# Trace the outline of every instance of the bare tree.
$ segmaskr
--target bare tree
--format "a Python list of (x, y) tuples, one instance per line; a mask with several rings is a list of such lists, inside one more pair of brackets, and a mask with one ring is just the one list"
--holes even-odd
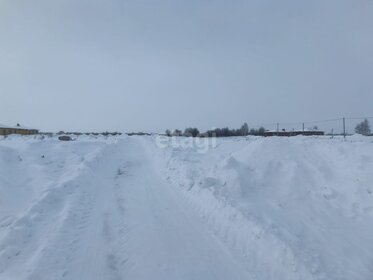
[(174, 136), (182, 136), (182, 131), (177, 129), (176, 128), (172, 134)]

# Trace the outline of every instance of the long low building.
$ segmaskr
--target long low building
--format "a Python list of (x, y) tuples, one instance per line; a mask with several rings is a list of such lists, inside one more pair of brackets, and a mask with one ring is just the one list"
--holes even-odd
[(29, 135), (38, 134), (39, 132), (39, 130), (31, 128), (21, 126), (18, 124), (15, 126), (11, 126), (1, 125), (0, 123), (0, 135), (6, 136), (7, 135), (14, 134), (25, 135)]
[(304, 136), (321, 136), (325, 135), (324, 131), (312, 130), (307, 130), (303, 131), (268, 131), (264, 132), (264, 136), (266, 137), (277, 136), (283, 136), (287, 137), (303, 135)]

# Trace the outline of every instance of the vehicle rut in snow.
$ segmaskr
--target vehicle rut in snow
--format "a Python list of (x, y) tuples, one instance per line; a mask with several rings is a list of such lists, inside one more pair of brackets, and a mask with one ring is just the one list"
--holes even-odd
[(246, 271), (233, 260), (224, 246), (209, 233), (202, 222), (156, 171), (151, 154), (142, 142), (137, 139), (126, 138), (105, 147), (100, 154), (87, 165), (80, 175), (70, 181), (52, 188), (19, 219), (7, 228), (4, 238), (0, 239), (0, 279), (153, 279), (248, 279)]

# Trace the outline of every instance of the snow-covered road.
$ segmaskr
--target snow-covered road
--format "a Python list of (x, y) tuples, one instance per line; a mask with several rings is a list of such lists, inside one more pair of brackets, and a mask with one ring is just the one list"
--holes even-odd
[(91, 279), (220, 279), (249, 279), (246, 270), (235, 262), (225, 247), (209, 233), (202, 220), (198, 218), (183, 200), (158, 173), (151, 153), (141, 140), (127, 138), (102, 148), (98, 156), (86, 165), (77, 176), (68, 181), (48, 189), (19, 219), (2, 223), (1, 227), (2, 237), (0, 245), (0, 279)]
[(227, 279), (284, 280), (373, 280), (373, 145), (371, 138), (350, 137), (348, 141), (328, 137), (262, 138), (250, 137), (219, 139), (216, 146), (205, 147), (202, 139), (172, 139), (172, 143), (161, 145), (156, 137), (98, 137), (80, 136), (76, 141), (60, 142), (56, 138), (18, 137), (0, 138), (0, 280), (107, 280)]

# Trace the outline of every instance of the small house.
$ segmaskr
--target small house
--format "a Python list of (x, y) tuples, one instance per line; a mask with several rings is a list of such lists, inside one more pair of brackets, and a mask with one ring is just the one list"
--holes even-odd
[(0, 136), (4, 136), (12, 134), (27, 135), (39, 134), (39, 130), (22, 126), (18, 124), (15, 126), (11, 126), (1, 125), (0, 123)]

